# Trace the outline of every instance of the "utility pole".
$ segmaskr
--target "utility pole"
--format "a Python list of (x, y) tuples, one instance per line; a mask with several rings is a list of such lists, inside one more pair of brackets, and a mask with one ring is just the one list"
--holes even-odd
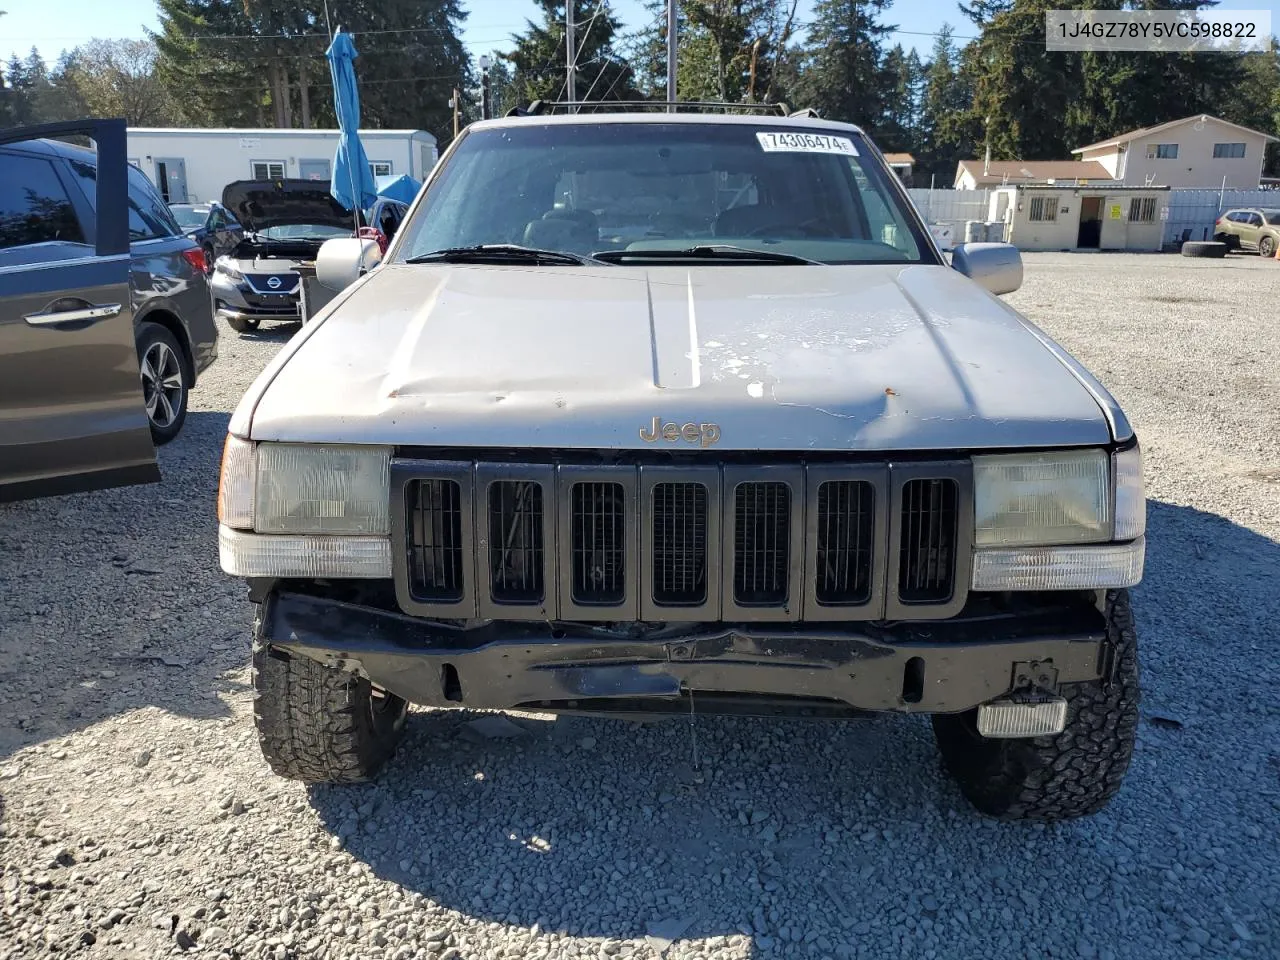
[(453, 138), (456, 139), (460, 131), (459, 107), (460, 97), (460, 90), (455, 86), (452, 91), (452, 97), (449, 104), (452, 109), (453, 131)]
[(490, 85), (489, 70), (491, 63), (489, 56), (483, 56), (479, 58), (479, 62), (482, 72), (481, 101), (481, 113), (482, 119), (490, 119)]
[[(567, 98), (570, 105), (576, 101), (575, 63), (576, 59), (575, 42), (575, 29), (574, 8), (575, 0), (566, 0), (566, 82)], [(574, 108), (570, 106), (570, 113)]]
[[(677, 99), (677, 0), (667, 0), (667, 100), (673, 104)], [(669, 112), (675, 112), (675, 106), (669, 106)]]

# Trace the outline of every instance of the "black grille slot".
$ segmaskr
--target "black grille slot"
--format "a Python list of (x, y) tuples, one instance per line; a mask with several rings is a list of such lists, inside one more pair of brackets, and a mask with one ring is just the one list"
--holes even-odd
[(874, 487), (865, 481), (831, 481), (819, 484), (817, 498), (816, 565), (817, 573), (815, 587), (817, 602), (830, 605), (857, 605), (866, 603), (870, 599), (874, 524)]
[(775, 606), (785, 603), (788, 597), (789, 547), (791, 490), (785, 482), (746, 482), (738, 484), (735, 491), (734, 576), (734, 601), (741, 606)]
[(900, 602), (907, 604), (945, 603), (950, 600), (954, 591), (959, 491), (957, 481), (950, 479), (914, 479), (903, 485), (900, 554), (898, 588)]
[(624, 488), (620, 483), (591, 481), (573, 484), (571, 509), (572, 527), (572, 598), (575, 603), (586, 605), (613, 605), (621, 603), (626, 596), (625, 579), (626, 521)]
[(544, 571), (544, 511), (542, 486), (536, 482), (522, 481), (496, 481), (489, 485), (488, 522), (491, 596), (496, 603), (533, 604), (542, 602), (545, 594)]
[(410, 536), (409, 545), (410, 586), (414, 598), (427, 602), (458, 602), (463, 597), (463, 565), (461, 488), (457, 481), (442, 479), (425, 479), (412, 482), (410, 489)]
[(701, 482), (655, 483), (652, 493), (653, 571), (653, 601), (661, 605), (700, 605), (707, 599), (707, 489)]

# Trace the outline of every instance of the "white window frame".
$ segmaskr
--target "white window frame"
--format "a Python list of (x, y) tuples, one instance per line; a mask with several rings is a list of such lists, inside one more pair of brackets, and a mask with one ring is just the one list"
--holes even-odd
[(1129, 217), (1129, 222), (1143, 224), (1156, 222), (1156, 197), (1133, 197), (1130, 204)]
[[(394, 171), (392, 161), (372, 160), (369, 163), (371, 174), (375, 177), (392, 175)], [(385, 168), (385, 172), (379, 172), (380, 168)]]
[[(1245, 142), (1222, 142), (1213, 144), (1213, 159), (1245, 159), (1247, 146)], [(1220, 153), (1220, 148), (1233, 148), (1229, 150), (1225, 149)], [(1234, 148), (1240, 148), (1239, 153), (1234, 152)]]
[(1147, 159), (1178, 159), (1179, 143), (1153, 143), (1148, 145), (1147, 150)]
[(1058, 209), (1058, 199), (1056, 196), (1030, 198), (1028, 217), (1029, 222), (1056, 222)]
[[(286, 175), (286, 163), (282, 160), (251, 160), (250, 167), (251, 179), (256, 180), (263, 180), (284, 179)], [(267, 166), (267, 176), (263, 177), (258, 177), (256, 168), (260, 165)], [(278, 166), (280, 171), (279, 176), (273, 176), (271, 172), (271, 166)]]

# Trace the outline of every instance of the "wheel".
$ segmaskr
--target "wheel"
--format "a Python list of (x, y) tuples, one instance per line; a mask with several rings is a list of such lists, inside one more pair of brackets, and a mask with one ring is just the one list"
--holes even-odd
[(254, 716), (261, 750), (271, 769), (280, 776), (308, 783), (354, 783), (370, 780), (393, 754), (402, 733), (407, 710), (406, 701), (374, 689), (367, 679), (328, 667), (304, 657), (295, 657), (256, 642), (253, 653)]
[(1063, 685), (1061, 693), (1068, 700), (1066, 729), (1058, 736), (1029, 739), (986, 739), (976, 732), (976, 710), (954, 715), (935, 715), (931, 720), (943, 762), (967, 799), (982, 813), (1006, 820), (1054, 821), (1089, 815), (1102, 810), (1119, 789), (1130, 762), (1136, 735), (1140, 695), (1135, 634), (1128, 591), (1111, 591), (1106, 598), (1107, 639), (1114, 649), (1114, 675), (1097, 681)]
[(1275, 257), (1276, 251), (1276, 239), (1270, 236), (1263, 236), (1259, 242), (1258, 247), (1258, 252), (1261, 257), (1270, 259)]
[(260, 324), (260, 320), (256, 319), (251, 319), (235, 316), (226, 317), (229, 326), (238, 333), (244, 333), (257, 330)]
[(202, 247), (205, 265), (205, 272), (206, 276), (212, 275), (214, 271), (215, 257), (214, 248), (207, 244)]
[(1189, 241), (1182, 244), (1181, 251), (1182, 256), (1197, 258), (1222, 258), (1226, 256), (1229, 247), (1224, 243), (1213, 241)]
[(185, 356), (175, 336), (166, 328), (156, 323), (144, 322), (139, 327), (136, 338), (145, 407), (149, 421), (153, 441), (158, 445), (166, 444), (177, 436), (180, 431), (187, 412), (188, 391), (192, 378)]

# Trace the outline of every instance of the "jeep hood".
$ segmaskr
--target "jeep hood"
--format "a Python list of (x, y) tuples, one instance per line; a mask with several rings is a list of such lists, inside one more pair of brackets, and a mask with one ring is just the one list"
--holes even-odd
[(329, 192), (328, 182), (298, 179), (238, 181), (226, 185), (222, 195), (222, 203), (248, 232), (257, 232), (271, 227), (306, 224), (313, 224), (341, 228), (353, 225), (353, 217)]
[(387, 265), (372, 272), (335, 302), (337, 309), (307, 328), (265, 370), (233, 418), (232, 430), (256, 439), (460, 447), (625, 448), (669, 452), (701, 449), (709, 431), (691, 424), (718, 426), (715, 450), (927, 450), (1106, 444), (1112, 433), (1099, 401), (1114, 402), (1047, 337), (998, 300), (953, 270), (938, 266), (543, 267)]

